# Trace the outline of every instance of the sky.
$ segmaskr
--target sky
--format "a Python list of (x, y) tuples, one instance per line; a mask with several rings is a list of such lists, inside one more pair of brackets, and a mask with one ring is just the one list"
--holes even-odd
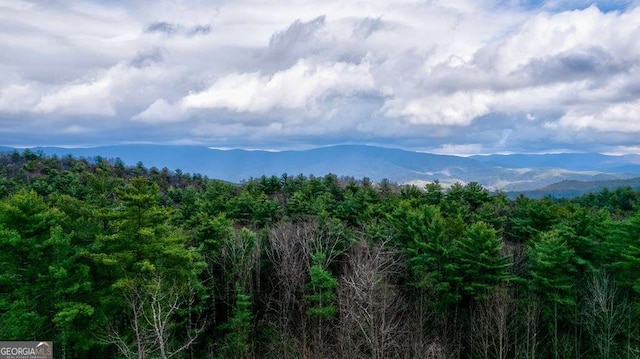
[(0, 146), (91, 146), (138, 143), (203, 145), (208, 147), (283, 150), (302, 149), (339, 144), (364, 144), (450, 154), (575, 152), (640, 153), (640, 1), (527, 0), (274, 0), (138, 1), (36, 1), (0, 0)]

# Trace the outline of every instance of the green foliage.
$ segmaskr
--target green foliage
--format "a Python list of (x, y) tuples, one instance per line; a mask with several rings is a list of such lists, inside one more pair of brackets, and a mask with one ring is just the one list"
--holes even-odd
[(403, 203), (391, 217), (396, 223), (400, 236), (406, 244), (406, 250), (408, 258), (408, 267), (411, 275), (409, 282), (413, 287), (430, 291), (435, 293), (441, 306), (446, 307), (455, 304), (461, 299), (460, 286), (463, 280), (459, 261), (455, 261), (456, 249), (454, 245), (454, 239), (446, 236), (445, 223), (437, 207), (429, 205), (423, 205), (416, 209), (409, 208), (407, 203)]
[(558, 232), (553, 231), (543, 233), (540, 238), (533, 242), (529, 250), (530, 272), (531, 278), (529, 282), (531, 290), (546, 304), (543, 314), (549, 321), (552, 316), (560, 316), (563, 320), (570, 321), (573, 317), (576, 303), (574, 287), (576, 278), (575, 253), (568, 245), (566, 240), (561, 237)]
[(243, 293), (239, 285), (237, 288), (238, 293), (235, 301), (230, 319), (225, 323), (220, 326), (225, 334), (220, 344), (217, 355), (220, 358), (249, 358), (252, 356), (253, 348), (251, 337), (253, 326), (254, 318), (252, 310), (252, 301), (250, 296)]
[(313, 255), (313, 264), (309, 271), (310, 281), (308, 285), (309, 294), (304, 297), (309, 304), (307, 311), (309, 316), (321, 319), (329, 319), (335, 316), (337, 312), (335, 304), (336, 297), (335, 290), (337, 283), (336, 278), (327, 270), (323, 267), (321, 263), (325, 262), (325, 255), (321, 253), (317, 253)]
[(516, 241), (525, 242), (530, 239), (534, 238), (541, 233), (550, 230), (558, 220), (558, 215), (554, 210), (552, 204), (549, 199), (535, 200), (520, 196), (513, 203), (514, 208), (509, 215), (506, 231), (509, 238)]
[(621, 287), (632, 292), (633, 304), (638, 315), (640, 315), (640, 278), (637, 273), (640, 273), (640, 243), (639, 239), (640, 227), (640, 212), (636, 212), (632, 217), (614, 224), (613, 228), (608, 234), (609, 237), (607, 242), (608, 250), (608, 258), (609, 262), (607, 266)]
[(498, 238), (495, 230), (489, 227), (484, 222), (479, 222), (470, 226), (460, 240), (456, 242), (456, 247), (454, 260), (459, 262), (459, 268), (462, 277), (461, 288), (464, 295), (477, 300), (485, 297), (497, 286), (503, 283), (509, 279), (509, 269), (510, 265), (506, 256), (502, 255), (503, 245), (502, 240)]
[[(338, 176), (263, 176), (237, 185), (162, 168), (128, 167), (120, 160), (60, 158), (29, 151), (0, 155), (0, 340), (53, 340), (67, 358), (111, 358), (140, 352), (142, 357), (210, 357), (239, 358), (354, 357), (384, 353), (408, 358), (434, 354), (463, 358), (479, 352), (466, 329), (487, 328), (469, 322), (475, 314), (506, 330), (503, 357), (634, 357), (640, 350), (640, 296), (639, 193), (627, 188), (603, 191), (571, 200), (515, 198), (492, 194), (477, 183), (455, 184), (448, 189), (436, 181), (423, 188)], [(154, 308), (171, 312), (162, 321), (166, 340), (160, 343), (152, 320)], [(356, 250), (357, 245), (385, 250)], [(595, 278), (606, 270), (608, 277)], [(277, 242), (271, 239), (277, 228)]]
[(178, 230), (170, 226), (169, 221), (172, 213), (170, 209), (160, 206), (159, 201), (160, 196), (159, 187), (140, 177), (136, 177), (122, 190), (117, 192), (120, 198), (119, 205), (111, 210), (109, 216), (111, 229), (110, 233), (97, 237), (92, 249), (92, 257), (98, 266), (110, 267), (110, 273), (115, 273), (121, 278), (133, 277), (139, 273), (150, 273), (155, 272), (157, 268), (171, 268), (173, 277), (189, 277), (198, 265), (199, 259), (196, 251), (186, 247), (187, 238)]
[(266, 194), (253, 189), (249, 187), (245, 187), (240, 194), (240, 195), (231, 199), (228, 204), (228, 216), (244, 224), (250, 224), (255, 223), (256, 225), (263, 226), (275, 219), (278, 214), (278, 204), (268, 198)]

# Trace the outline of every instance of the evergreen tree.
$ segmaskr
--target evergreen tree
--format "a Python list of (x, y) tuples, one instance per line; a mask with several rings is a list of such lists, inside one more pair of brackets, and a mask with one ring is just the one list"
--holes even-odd
[(252, 302), (251, 297), (243, 292), (241, 286), (237, 286), (237, 296), (229, 320), (220, 327), (225, 333), (219, 347), (218, 354), (218, 358), (236, 358), (240, 359), (252, 357), (253, 350), (252, 339), (252, 333), (254, 317), (252, 310)]
[(565, 344), (573, 346), (572, 329), (576, 322), (576, 304), (574, 283), (576, 279), (575, 252), (568, 246), (566, 241), (555, 231), (543, 233), (532, 245), (529, 250), (530, 270), (531, 277), (529, 281), (530, 289), (541, 301), (542, 305), (541, 315), (552, 344), (550, 353), (555, 359), (568, 355)]
[(640, 315), (640, 275), (640, 243), (639, 239), (640, 227), (640, 211), (629, 218), (615, 224), (609, 233), (607, 242), (609, 263), (608, 268), (614, 273), (614, 277), (619, 285), (627, 290), (631, 290), (636, 313)]
[(56, 259), (49, 251), (48, 241), (54, 228), (63, 220), (63, 214), (55, 208), (50, 208), (43, 198), (34, 191), (21, 190), (0, 203), (0, 262), (1, 266), (0, 281), (0, 337), (12, 340), (33, 340), (37, 337), (52, 337), (53, 333), (47, 324), (55, 313), (54, 301), (50, 292), (51, 286), (48, 266), (54, 264)]
[(463, 280), (461, 275), (460, 262), (455, 260), (455, 251), (454, 240), (446, 235), (445, 223), (437, 207), (424, 205), (416, 209), (408, 208), (406, 202), (395, 211), (392, 218), (406, 247), (408, 266), (411, 275), (409, 282), (415, 288), (436, 294), (438, 298), (437, 302), (443, 309), (459, 302), (461, 298), (460, 285)]
[(462, 291), (464, 295), (470, 298), (477, 299), (483, 298), (491, 292), (494, 287), (508, 280), (509, 264), (507, 257), (502, 254), (503, 242), (498, 238), (494, 229), (490, 228), (483, 222), (478, 222), (469, 227), (461, 239), (456, 242), (456, 247), (454, 260), (459, 263), (460, 277), (462, 277)]
[(325, 262), (325, 255), (321, 253), (315, 253), (312, 260), (313, 264), (309, 270), (310, 281), (308, 287), (310, 292), (305, 297), (309, 304), (307, 311), (307, 315), (320, 319), (329, 319), (335, 316), (337, 309), (335, 305), (336, 296), (335, 289), (337, 282), (336, 278), (321, 264)]

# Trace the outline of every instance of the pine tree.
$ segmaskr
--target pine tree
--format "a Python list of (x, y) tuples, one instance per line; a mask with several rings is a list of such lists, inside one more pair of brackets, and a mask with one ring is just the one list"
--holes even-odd
[(457, 303), (461, 298), (460, 288), (463, 278), (461, 277), (460, 262), (455, 260), (455, 248), (453, 239), (447, 236), (445, 222), (436, 206), (424, 205), (416, 209), (399, 207), (394, 220), (402, 238), (405, 243), (409, 270), (411, 275), (409, 282), (416, 289), (428, 291), (437, 295), (439, 305), (445, 308)]
[(220, 327), (226, 333), (220, 344), (218, 355), (219, 358), (236, 358), (240, 359), (252, 357), (253, 348), (252, 341), (252, 333), (254, 318), (252, 311), (252, 297), (242, 292), (242, 286), (236, 286), (237, 296), (229, 320)]
[(576, 302), (574, 288), (576, 269), (575, 262), (575, 252), (568, 246), (566, 241), (555, 231), (543, 233), (533, 244), (529, 249), (530, 271), (531, 277), (529, 281), (530, 290), (535, 293), (542, 303), (541, 316), (551, 339), (551, 354), (555, 359), (568, 354), (562, 350), (561, 343), (571, 343), (572, 339), (563, 337), (563, 333), (571, 333), (570, 328), (576, 321)]
[(607, 242), (608, 250), (608, 257), (610, 264), (606, 267), (610, 268), (618, 284), (623, 288), (630, 290), (634, 293), (633, 301), (637, 315), (640, 314), (640, 275), (640, 242), (639, 237), (640, 229), (640, 211), (633, 216), (623, 221), (616, 223), (609, 233)]
[[(118, 198), (117, 206), (107, 212), (110, 224), (106, 234), (97, 237), (87, 256), (93, 260), (96, 289), (96, 295), (100, 301), (96, 309), (98, 317), (105, 321), (104, 326), (109, 331), (103, 334), (110, 338), (128, 338), (134, 330), (129, 324), (148, 303), (167, 294), (180, 298), (192, 295), (188, 292), (193, 291), (200, 301), (204, 295), (198, 276), (205, 267), (200, 255), (195, 249), (188, 246), (188, 237), (178, 229), (169, 224), (173, 211), (159, 204), (160, 194), (158, 185), (152, 183), (141, 177), (136, 177), (122, 189), (117, 192)], [(157, 293), (150, 297), (138, 289), (153, 287), (156, 283), (162, 283), (158, 287), (173, 293)], [(172, 325), (181, 321), (191, 313), (176, 313), (168, 323)], [(196, 306), (190, 308), (195, 311), (202, 309)], [(115, 344), (114, 340), (107, 340), (106, 343)], [(143, 299), (132, 300), (132, 295)], [(146, 341), (139, 338), (136, 342), (141, 343)], [(174, 283), (182, 284), (177, 287)]]
[(313, 255), (313, 264), (309, 270), (310, 281), (308, 287), (310, 292), (305, 297), (309, 305), (307, 312), (308, 315), (319, 319), (329, 319), (336, 315), (337, 309), (335, 305), (336, 294), (335, 293), (335, 288), (337, 284), (337, 279), (325, 268), (320, 264), (325, 261), (323, 257), (326, 257), (321, 253), (317, 253)]
[(55, 208), (50, 208), (43, 198), (34, 191), (21, 190), (0, 203), (0, 296), (0, 337), (11, 340), (26, 340), (38, 337), (52, 337), (53, 333), (47, 324), (55, 310), (51, 290), (49, 271), (49, 265), (54, 264), (56, 260), (49, 251), (47, 242), (50, 238), (52, 230), (63, 220), (63, 214)]
[(456, 242), (455, 261), (459, 263), (460, 276), (462, 277), (462, 291), (466, 297), (476, 299), (481, 299), (490, 293), (493, 288), (509, 279), (508, 269), (510, 265), (506, 256), (502, 255), (503, 241), (498, 238), (495, 230), (488, 227), (484, 222), (478, 222), (469, 227), (462, 238)]

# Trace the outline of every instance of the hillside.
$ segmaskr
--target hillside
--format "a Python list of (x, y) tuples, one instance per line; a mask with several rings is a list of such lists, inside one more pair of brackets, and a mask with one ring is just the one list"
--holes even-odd
[(603, 181), (585, 181), (567, 180), (552, 184), (535, 190), (527, 191), (516, 191), (508, 192), (507, 195), (512, 198), (521, 194), (531, 198), (541, 198), (547, 196), (559, 198), (572, 198), (584, 195), (588, 193), (598, 192), (606, 188), (611, 190), (622, 187), (629, 187), (635, 190), (640, 190), (640, 177), (619, 180)]
[[(86, 157), (91, 158), (99, 156), (109, 159), (121, 158), (128, 166), (140, 162), (149, 167), (167, 168), (192, 173), (200, 173), (209, 177), (237, 183), (255, 177), (287, 174), (292, 175), (299, 174), (321, 176), (330, 173), (340, 176), (367, 177), (374, 181), (385, 179), (399, 183), (414, 183), (420, 185), (437, 180), (444, 184), (477, 182), (490, 189), (505, 191), (530, 191), (565, 180), (588, 181), (601, 181), (625, 179), (635, 177), (640, 173), (640, 165), (636, 163), (637, 158), (633, 156), (610, 156), (595, 154), (483, 156), (465, 157), (433, 154), (361, 145), (346, 145), (325, 147), (302, 151), (284, 151), (278, 152), (238, 150), (221, 150), (195, 146), (124, 145), (86, 148), (72, 148), (40, 147), (31, 149), (50, 155)], [(5, 152), (14, 150), (6, 147), (0, 149)]]

